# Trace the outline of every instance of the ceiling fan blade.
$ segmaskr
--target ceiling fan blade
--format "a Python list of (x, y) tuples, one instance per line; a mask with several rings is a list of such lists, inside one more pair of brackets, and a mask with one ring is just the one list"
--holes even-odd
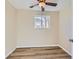
[(36, 4), (28, 7), (32, 8), (36, 6), (40, 4)]
[(46, 2), (45, 4), (51, 6), (57, 6), (57, 3)]
[(41, 11), (44, 12), (45, 10), (43, 6), (41, 6)]

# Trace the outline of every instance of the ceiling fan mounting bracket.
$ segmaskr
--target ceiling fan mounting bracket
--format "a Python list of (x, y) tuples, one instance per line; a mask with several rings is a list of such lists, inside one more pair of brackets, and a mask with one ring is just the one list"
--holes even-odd
[(45, 3), (46, 0), (36, 0), (40, 2), (38, 3)]

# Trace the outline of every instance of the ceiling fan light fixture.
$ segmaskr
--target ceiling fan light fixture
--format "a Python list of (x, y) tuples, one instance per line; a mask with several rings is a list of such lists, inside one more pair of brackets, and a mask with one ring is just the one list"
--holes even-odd
[(45, 3), (44, 2), (40, 2), (39, 5), (40, 7), (44, 7), (45, 5)]

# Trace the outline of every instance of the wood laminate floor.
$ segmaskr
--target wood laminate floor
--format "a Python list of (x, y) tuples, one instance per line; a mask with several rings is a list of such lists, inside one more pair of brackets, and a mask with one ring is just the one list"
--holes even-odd
[(71, 56), (70, 56), (63, 50), (59, 47), (41, 47), (39, 48), (18, 48), (7, 58), (5, 59), (71, 59)]

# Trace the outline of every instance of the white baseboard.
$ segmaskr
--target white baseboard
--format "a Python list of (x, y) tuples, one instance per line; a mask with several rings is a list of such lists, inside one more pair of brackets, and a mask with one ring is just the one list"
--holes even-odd
[(5, 57), (6, 58), (14, 51), (15, 51), (16, 48), (15, 48), (9, 52)]
[(72, 56), (72, 54), (60, 45), (57, 45), (61, 48), (67, 53), (71, 56)]
[(58, 44), (54, 45), (48, 45), (36, 46), (16, 46), (16, 48), (26, 48), (37, 47), (49, 47), (54, 46), (58, 46)]

